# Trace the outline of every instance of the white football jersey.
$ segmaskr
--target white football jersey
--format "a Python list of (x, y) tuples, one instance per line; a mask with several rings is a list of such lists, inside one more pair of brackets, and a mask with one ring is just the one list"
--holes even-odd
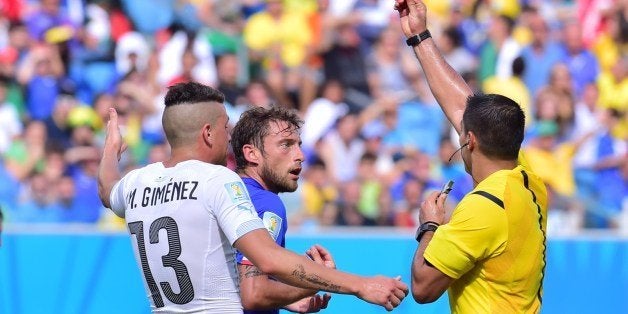
[(239, 176), (227, 168), (194, 160), (189, 160), (167, 169), (161, 163), (155, 163), (130, 172), (115, 185), (110, 196), (111, 209), (119, 216), (125, 218), (138, 265), (143, 273), (144, 283), (153, 311), (159, 313), (242, 313), (234, 249), (232, 245), (238, 238), (250, 231), (264, 227), (251, 202), (245, 186)]

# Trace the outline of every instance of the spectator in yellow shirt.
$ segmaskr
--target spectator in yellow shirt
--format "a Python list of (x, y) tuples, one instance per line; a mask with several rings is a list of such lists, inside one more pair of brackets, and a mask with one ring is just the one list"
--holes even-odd
[(483, 86), (483, 92), (487, 94), (500, 94), (509, 97), (519, 104), (519, 105), (524, 112), (526, 119), (526, 126), (530, 125), (532, 114), (530, 106), (530, 93), (524, 82), (521, 79), (527, 65), (525, 63), (523, 58), (519, 56), (513, 61), (512, 68), (513, 77), (503, 77), (493, 76), (484, 81)]
[(622, 16), (623, 13), (620, 11), (613, 14), (609, 14), (606, 20), (605, 28), (603, 32), (598, 35), (592, 47), (592, 51), (598, 59), (601, 71), (608, 71), (622, 57), (622, 53), (625, 54), (628, 48), (628, 37), (625, 30), (622, 30), (622, 24), (621, 19), (625, 20)]
[(535, 173), (541, 177), (543, 181), (547, 183), (551, 190), (564, 197), (569, 197), (573, 196), (576, 188), (572, 168), (572, 161), (576, 151), (576, 146), (572, 143), (567, 142), (560, 144), (557, 143), (557, 136), (559, 132), (559, 127), (556, 122), (549, 120), (543, 120), (535, 123), (533, 134), (537, 137), (532, 140), (531, 145), (524, 149), (527, 159)]
[(280, 102), (284, 104), (292, 103), (286, 92), (293, 92), (298, 88), (300, 81), (300, 74), (298, 68), (303, 64), (306, 57), (306, 51), (312, 39), (311, 31), (307, 22), (306, 15), (295, 12), (290, 12), (284, 9), (283, 0), (266, 0), (266, 10), (254, 14), (247, 22), (243, 31), (244, 42), (249, 49), (252, 61), (260, 64), (264, 77)]
[[(597, 83), (599, 91), (599, 104), (606, 109), (615, 109), (625, 117), (628, 110), (628, 56), (623, 56), (612, 66), (611, 70), (602, 72), (598, 79)], [(612, 131), (614, 136), (621, 139), (628, 139), (628, 119), (623, 118)]]
[(336, 201), (338, 195), (338, 191), (329, 181), (327, 176), (325, 163), (321, 159), (316, 159), (310, 163), (305, 174), (306, 180), (303, 184), (303, 203), (305, 211), (305, 218), (312, 218), (319, 219), (325, 208)]

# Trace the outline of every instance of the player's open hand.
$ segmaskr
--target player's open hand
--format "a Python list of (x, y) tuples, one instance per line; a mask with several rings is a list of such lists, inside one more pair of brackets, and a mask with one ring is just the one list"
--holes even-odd
[(395, 0), (395, 8), (398, 12), (400, 17), (401, 27), (406, 37), (409, 37), (416, 34), (419, 34), (427, 29), (426, 22), (426, 5), (420, 0)]
[(105, 143), (104, 146), (104, 154), (112, 153), (110, 154), (116, 154), (118, 160), (120, 160), (121, 155), (126, 149), (126, 145), (123, 141), (118, 123), (118, 116), (116, 110), (113, 108), (109, 108), (109, 121), (107, 122)]
[(316, 244), (306, 251), (306, 255), (310, 257), (314, 261), (327, 267), (335, 269), (336, 265), (330, 252), (326, 249), (320, 245)]
[(400, 281), (400, 277), (395, 278), (395, 279), (382, 276), (374, 276), (376, 277), (367, 278), (362, 290), (358, 292), (358, 297), (370, 303), (381, 305), (386, 308), (386, 310), (391, 311), (398, 306), (408, 293), (408, 286), (404, 283)]
[(286, 310), (297, 313), (314, 313), (318, 312), (323, 309), (327, 308), (329, 301), (331, 298), (331, 294), (327, 293), (321, 294), (323, 295), (316, 294), (310, 297), (307, 297), (300, 300), (285, 307)]

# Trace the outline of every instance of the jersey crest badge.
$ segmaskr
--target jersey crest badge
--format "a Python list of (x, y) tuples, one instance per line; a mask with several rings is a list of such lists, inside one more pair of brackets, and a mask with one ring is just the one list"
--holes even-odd
[(276, 241), (278, 237), (282, 227), (282, 223), (283, 219), (274, 213), (270, 212), (264, 212), (262, 220), (263, 220), (264, 225), (267, 229), (272, 237)]
[(242, 182), (236, 182), (231, 182), (224, 185), (233, 203), (234, 202), (238, 202), (247, 200), (251, 200), (250, 199), (244, 187)]

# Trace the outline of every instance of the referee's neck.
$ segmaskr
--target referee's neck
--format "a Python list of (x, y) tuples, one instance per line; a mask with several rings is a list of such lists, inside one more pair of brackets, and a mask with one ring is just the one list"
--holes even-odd
[(474, 181), (474, 185), (478, 184), (494, 173), (501, 170), (511, 170), (517, 167), (517, 160), (511, 160), (495, 159), (489, 158), (483, 155), (475, 156), (478, 160), (473, 163), (472, 168), (472, 176)]

